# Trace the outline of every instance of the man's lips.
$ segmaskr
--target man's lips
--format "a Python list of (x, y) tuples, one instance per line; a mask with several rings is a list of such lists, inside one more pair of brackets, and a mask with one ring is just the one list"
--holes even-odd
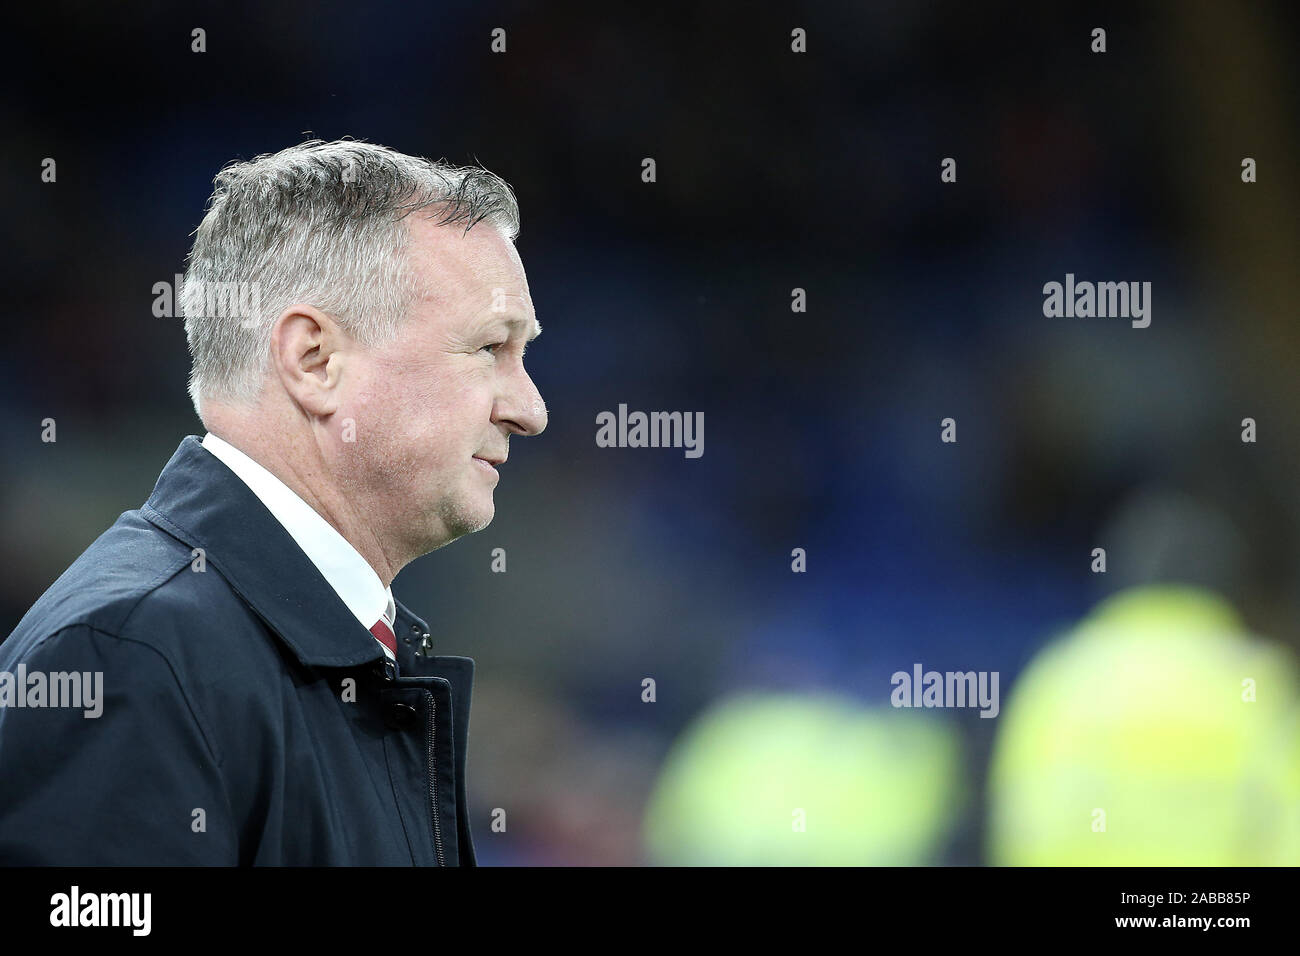
[(489, 458), (478, 456), (474, 456), (474, 460), (484, 469), (494, 476), (500, 477), (494, 466), (504, 463), (506, 459), (504, 457), (498, 458)]

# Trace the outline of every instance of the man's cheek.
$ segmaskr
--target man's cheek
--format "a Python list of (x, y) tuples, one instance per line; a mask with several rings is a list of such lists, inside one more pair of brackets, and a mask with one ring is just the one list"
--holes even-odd
[(457, 465), (463, 457), (455, 447), (449, 445), (446, 434), (435, 431), (424, 435), (421, 440), (422, 444), (418, 457), (427, 475), (437, 483), (444, 483), (458, 470)]

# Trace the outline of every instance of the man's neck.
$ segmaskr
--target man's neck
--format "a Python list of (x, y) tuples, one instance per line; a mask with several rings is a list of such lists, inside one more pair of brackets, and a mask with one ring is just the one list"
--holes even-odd
[(376, 573), (385, 588), (390, 587), (397, 570), (382, 547), (376, 527), (362, 519), (354, 505), (329, 478), (330, 470), (316, 443), (310, 439), (291, 443), (287, 446), (262, 442), (252, 436), (250, 430), (233, 427), (228, 423), (208, 419), (207, 428), (211, 433), (226, 442), (263, 467), (297, 495), (340, 534), (362, 557)]

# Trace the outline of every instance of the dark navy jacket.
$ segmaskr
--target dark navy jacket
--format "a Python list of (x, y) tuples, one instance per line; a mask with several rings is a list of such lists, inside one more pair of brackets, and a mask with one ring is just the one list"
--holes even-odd
[(465, 770), (473, 660), (435, 655), (426, 623), (396, 601), (397, 676), (379, 645), (252, 491), (193, 435), (182, 441), (143, 508), (123, 513), (36, 602), (0, 648), (0, 673), (33, 673), (102, 672), (101, 715), (69, 707), (0, 706), (0, 865), (476, 865), (467, 812)]

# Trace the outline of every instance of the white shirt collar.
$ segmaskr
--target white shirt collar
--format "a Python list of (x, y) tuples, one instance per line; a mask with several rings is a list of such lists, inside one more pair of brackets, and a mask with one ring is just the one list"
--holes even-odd
[(306, 502), (267, 469), (235, 447), (212, 433), (207, 433), (202, 442), (204, 447), (239, 476), (288, 532), (367, 631), (383, 616), (395, 632), (395, 602), (390, 587), (385, 587), (374, 570), (349, 542)]

